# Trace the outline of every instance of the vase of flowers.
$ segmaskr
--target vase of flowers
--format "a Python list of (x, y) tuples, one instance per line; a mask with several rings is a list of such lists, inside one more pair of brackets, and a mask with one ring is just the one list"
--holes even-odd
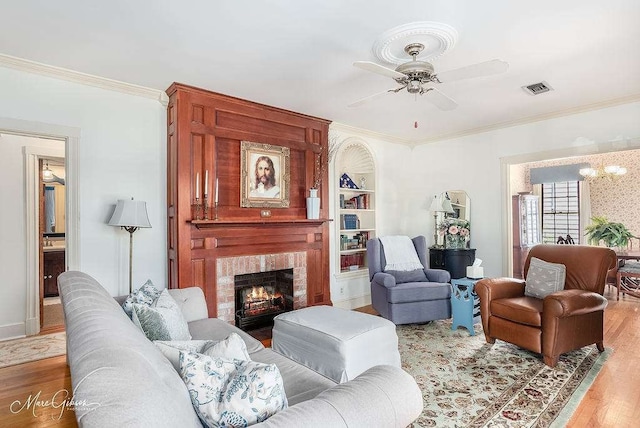
[(444, 236), (444, 240), (445, 248), (466, 248), (470, 239), (470, 224), (467, 220), (455, 218), (445, 218), (439, 225), (438, 229), (441, 236)]

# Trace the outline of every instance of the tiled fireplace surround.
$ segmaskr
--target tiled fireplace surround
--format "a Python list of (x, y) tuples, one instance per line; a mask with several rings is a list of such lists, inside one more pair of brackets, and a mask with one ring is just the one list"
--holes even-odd
[(285, 269), (293, 269), (293, 283), (294, 309), (305, 307), (307, 303), (307, 273), (306, 269), (307, 261), (305, 252), (291, 252), (287, 253), (260, 255), (254, 255), (218, 258), (216, 271), (217, 297), (217, 310), (218, 318), (235, 325), (234, 309), (235, 305), (234, 276), (244, 274)]

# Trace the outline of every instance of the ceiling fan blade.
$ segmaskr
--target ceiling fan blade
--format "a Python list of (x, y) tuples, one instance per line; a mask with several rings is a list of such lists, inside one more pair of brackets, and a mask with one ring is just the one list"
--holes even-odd
[(373, 62), (367, 61), (357, 61), (353, 63), (354, 66), (362, 69), (368, 71), (385, 76), (395, 78), (403, 78), (407, 76), (402, 73), (398, 72), (392, 69), (384, 67), (380, 65)]
[(371, 95), (367, 97), (363, 98), (348, 105), (348, 107), (352, 108), (354, 107), (358, 107), (361, 105), (374, 100), (383, 96), (389, 93), (396, 92), (397, 92), (402, 89), (404, 89), (404, 87), (400, 87), (398, 88), (390, 89), (382, 92)]
[(508, 71), (509, 64), (501, 60), (496, 59), (484, 62), (483, 62), (452, 70), (441, 72), (443, 73), (437, 73), (437, 77), (440, 82), (443, 83), (470, 78), (480, 77), (485, 76), (502, 73)]
[(423, 94), (423, 95), (427, 100), (440, 109), (446, 111), (455, 109), (458, 105), (455, 101), (438, 90), (432, 87), (429, 91)]

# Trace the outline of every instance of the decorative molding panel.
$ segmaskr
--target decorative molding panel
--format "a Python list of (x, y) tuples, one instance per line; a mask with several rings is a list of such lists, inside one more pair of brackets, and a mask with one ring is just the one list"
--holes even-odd
[(156, 100), (164, 106), (168, 105), (168, 97), (166, 92), (141, 86), (122, 82), (102, 77), (92, 75), (67, 69), (48, 65), (7, 55), (0, 54), (0, 66), (11, 68), (30, 73), (34, 73), (67, 81), (86, 85)]

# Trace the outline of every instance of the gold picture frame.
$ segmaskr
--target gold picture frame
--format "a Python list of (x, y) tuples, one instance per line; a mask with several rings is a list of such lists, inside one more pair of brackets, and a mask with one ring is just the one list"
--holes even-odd
[(290, 203), (289, 193), (290, 183), (290, 151), (289, 147), (284, 147), (246, 141), (241, 141), (240, 190), (240, 207), (261, 207), (284, 208), (289, 207)]

